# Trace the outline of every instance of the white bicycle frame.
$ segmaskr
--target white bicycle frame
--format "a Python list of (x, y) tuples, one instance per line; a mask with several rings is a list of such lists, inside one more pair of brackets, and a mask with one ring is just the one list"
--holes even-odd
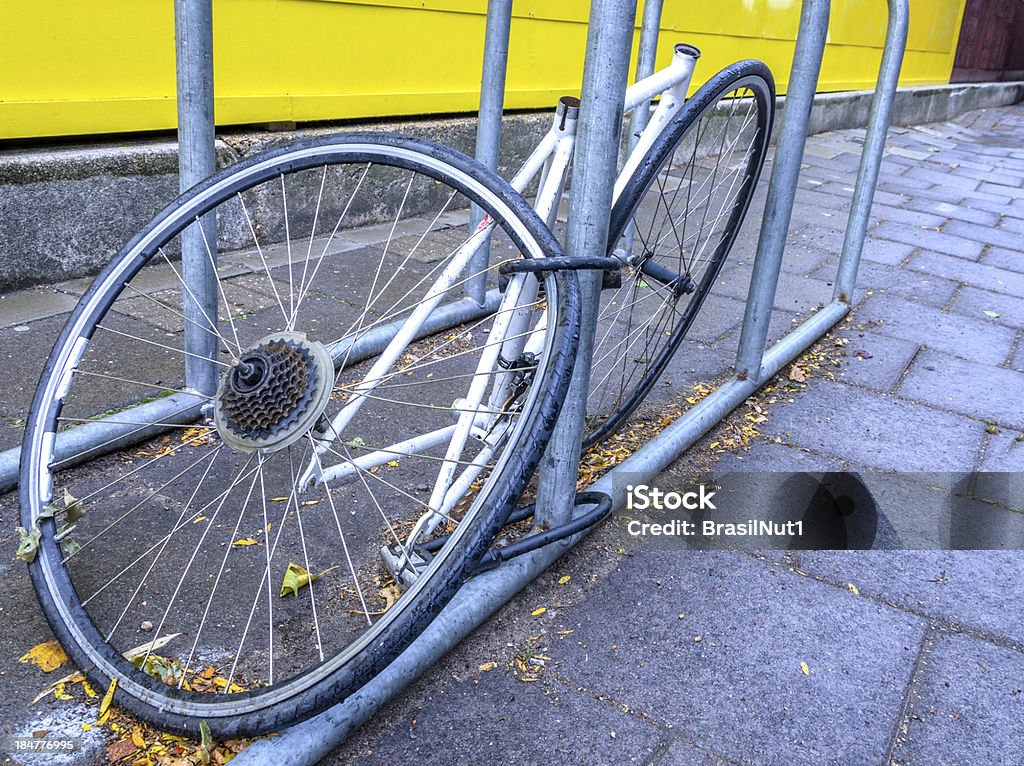
[[(413, 528), (403, 549), (403, 559), (420, 537), (430, 535), (449, 514), (484, 469), (494, 452), (509, 435), (506, 407), (511, 393), (515, 370), (494, 373), (500, 360), (515, 360), (525, 353), (540, 354), (546, 332), (546, 311), (531, 325), (540, 281), (527, 274), (513, 274), (506, 286), (467, 395), (453, 403), (452, 410), (458, 416), (455, 424), (326, 467), (321, 460), (330, 449), (376, 389), (399, 373), (390, 371), (409, 343), (419, 336), (422, 326), (450, 289), (466, 279), (460, 276), (493, 233), (494, 223), (487, 216), (455, 252), (424, 298), (401, 325), (360, 383), (348, 391), (349, 400), (333, 418), (301, 475), (300, 486), (304, 488), (315, 482), (344, 481), (404, 455), (449, 443), (425, 512)], [(613, 196), (614, 203), (652, 144), (683, 105), (699, 51), (689, 45), (677, 45), (670, 65), (627, 88), (623, 113), (630, 113), (660, 96), (659, 103), (630, 151), (616, 181)], [(574, 151), (579, 100), (565, 96), (559, 101), (552, 126), (509, 183), (521, 195), (539, 175), (534, 209), (550, 229), (555, 223)], [(484, 445), (469, 464), (461, 456), (471, 435)], [(495, 379), (489, 396), (486, 391), (488, 379), (493, 374)], [(466, 467), (457, 475), (460, 464)]]

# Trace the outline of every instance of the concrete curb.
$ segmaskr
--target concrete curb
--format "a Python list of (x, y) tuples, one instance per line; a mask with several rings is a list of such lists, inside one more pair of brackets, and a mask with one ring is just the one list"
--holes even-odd
[[(0, 153), (0, 293), (35, 284), (53, 283), (96, 273), (145, 223), (177, 195), (177, 147), (175, 141), (133, 139), (124, 143), (107, 142), (64, 147), (20, 148)], [(217, 154), (219, 168), (248, 155), (304, 136), (371, 129), (412, 135), (444, 143), (466, 153), (472, 153), (476, 127), (475, 116), (323, 127), (284, 132), (221, 131)], [(944, 121), (974, 109), (1012, 104), (1024, 98), (1024, 82), (930, 86), (901, 89), (893, 107), (893, 124), (905, 125)], [(865, 126), (872, 91), (818, 94), (811, 117), (809, 133)], [(549, 124), (548, 112), (511, 114), (505, 117), (501, 173), (507, 177), (520, 165)]]

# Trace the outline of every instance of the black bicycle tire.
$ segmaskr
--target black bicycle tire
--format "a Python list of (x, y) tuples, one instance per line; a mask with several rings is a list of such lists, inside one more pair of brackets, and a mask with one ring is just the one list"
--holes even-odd
[[(346, 146), (367, 142), (428, 157), (447, 165), (481, 185), (516, 217), (546, 256), (561, 255), (559, 243), (526, 202), (504, 180), (463, 154), (430, 142), (385, 134), (352, 133), (304, 140), (254, 156), (221, 171), (183, 194), (146, 225), (99, 275), (69, 319), (45, 365), (29, 414), (23, 443), (19, 492), (22, 523), (27, 527), (38, 522), (44, 533), (35, 559), (28, 570), (47, 621), (74, 662), (98, 688), (106, 689), (116, 674), (102, 673), (76, 639), (56, 603), (58, 595), (85, 633), (93, 639), (92, 649), (116, 669), (127, 663), (102, 637), (92, 624), (62, 566), (53, 519), (37, 519), (42, 505), (36, 480), (44, 475), (45, 466), (39, 465), (40, 441), (59, 413), (61, 402), (45, 391), (70, 340), (82, 336), (73, 330), (82, 319), (95, 325), (117, 296), (106, 284), (119, 269), (131, 279), (153, 254), (138, 248), (155, 229), (166, 225), (165, 237), (172, 237), (197, 217), (215, 207), (236, 190), (214, 192), (204, 203), (202, 196), (256, 164), (278, 160), (266, 174), (302, 167), (304, 161), (286, 159), (291, 155), (332, 148), (344, 153)], [(414, 640), (470, 575), (504, 524), (533, 473), (551, 433), (569, 382), (578, 336), (580, 305), (578, 282), (572, 272), (549, 272), (545, 278), (558, 332), (541, 391), (519, 443), (492, 482), (486, 500), (482, 492), (478, 504), (482, 509), (471, 522), (461, 526), (458, 555), (449, 555), (408, 605), (390, 622), (384, 634), (353, 661), (334, 671), (330, 676), (284, 702), (229, 715), (190, 716), (157, 706), (131, 695), (119, 684), (114, 696), (116, 705), (167, 730), (195, 737), (203, 720), (219, 739), (270, 732), (309, 717), (338, 702), (364, 685)], [(167, 685), (138, 672), (132, 680), (156, 692), (168, 690)], [(452, 177), (444, 179), (479, 204), (488, 203)], [(55, 583), (46, 581), (54, 561), (64, 576)], [(225, 697), (233, 702), (259, 698), (251, 691)], [(179, 692), (193, 703), (207, 703), (210, 696)], [(90, 307), (90, 300), (105, 288), (108, 293)], [(176, 215), (181, 219), (179, 227), (166, 223)], [(324, 164), (322, 154), (309, 166)], [(187, 217), (179, 211), (190, 206)]]
[(708, 110), (714, 108), (725, 94), (747, 82), (752, 83), (751, 89), (758, 104), (757, 149), (751, 155), (742, 196), (744, 202), (734, 210), (727, 227), (728, 235), (717, 248), (712, 265), (708, 269), (687, 309), (686, 317), (676, 325), (673, 334), (632, 392), (600, 426), (584, 435), (583, 446), (588, 448), (600, 442), (619, 429), (640, 404), (660, 377), (700, 310), (731, 249), (748, 210), (766, 157), (774, 116), (775, 90), (773, 76), (765, 63), (755, 60), (743, 60), (726, 67), (711, 78), (690, 98), (652, 145), (623, 189), (611, 213), (608, 242), (609, 254), (613, 252), (664, 163)]

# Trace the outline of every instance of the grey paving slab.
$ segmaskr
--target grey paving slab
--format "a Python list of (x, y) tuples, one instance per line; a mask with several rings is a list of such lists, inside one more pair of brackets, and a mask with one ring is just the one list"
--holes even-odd
[(949, 229), (957, 222), (953, 222), (943, 227), (942, 231), (937, 231), (932, 228), (925, 228), (918, 226), (899, 223), (883, 223), (872, 230), (872, 235), (879, 238), (888, 239), (909, 244), (929, 250), (955, 256), (969, 260), (977, 260), (983, 249), (983, 243), (957, 235)]
[(980, 469), (984, 471), (1000, 471), (1024, 473), (1024, 430), (1001, 429), (987, 440)]
[(919, 211), (912, 209), (882, 205), (875, 203), (872, 208), (870, 223), (874, 225), (884, 222), (895, 222), (930, 228), (940, 227), (946, 222), (947, 217)]
[[(857, 287), (865, 291), (870, 290), (877, 294), (902, 296), (937, 307), (944, 307), (954, 295), (958, 286), (955, 282), (929, 275), (865, 261), (860, 264), (857, 276)], [(826, 268), (821, 268), (811, 276), (831, 282), (835, 275)]]
[(979, 187), (981, 191), (996, 195), (1005, 196), (1011, 198), (1024, 198), (1024, 189), (1019, 186), (1009, 186), (996, 183), (991, 183), (985, 182)]
[(1018, 272), (1024, 272), (1024, 235), (1020, 235), (1022, 240), (1018, 249), (1014, 250), (998, 247), (990, 247), (983, 256), (982, 263), (1000, 268)]
[[(1018, 328), (1024, 328), (1024, 299), (971, 287), (965, 287), (960, 291), (952, 305), (952, 310), (975, 318), (985, 318), (995, 323)], [(999, 316), (990, 316), (995, 313)]]
[(1024, 551), (932, 551), (904, 550), (900, 551), (802, 551), (799, 556), (800, 569), (809, 574), (837, 584), (853, 583), (862, 595), (879, 599), (926, 616), (946, 625), (955, 625), (1010, 641), (1020, 642), (1024, 637), (1024, 628), (1019, 619), (1019, 585), (1024, 574)]
[(715, 467), (715, 471), (728, 472), (732, 471), (743, 472), (769, 472), (773, 471), (796, 472), (839, 471), (844, 465), (842, 460), (813, 454), (805, 450), (774, 442), (755, 442), (748, 453), (728, 453), (721, 456)]
[(919, 252), (908, 262), (907, 268), (984, 288), (990, 290), (1024, 298), (1024, 275), (1019, 273), (981, 263), (973, 263), (939, 253), (929, 252)]
[(866, 300), (856, 311), (856, 322), (875, 322), (874, 332), (911, 341), (954, 355), (991, 365), (1003, 364), (1012, 349), (1015, 335), (1011, 329), (996, 325), (984, 317), (977, 319), (945, 311), (894, 295), (877, 293)]
[(1024, 410), (1021, 405), (1024, 388), (1024, 373), (971, 362), (949, 355), (926, 349), (915, 359), (898, 390), (899, 395), (918, 401), (926, 402), (940, 408), (973, 416), (980, 419), (991, 420), (1001, 425), (1024, 429)]
[[(833, 291), (827, 281), (787, 272), (779, 275), (775, 301), (775, 307), (795, 311), (826, 304), (831, 300)], [(749, 274), (733, 272), (726, 275), (721, 275), (716, 283), (716, 290), (722, 294), (745, 301), (749, 290)], [(824, 266), (821, 271), (828, 272), (828, 267)]]
[(1011, 216), (1007, 215), (1007, 216), (1002, 217), (997, 228), (1003, 231), (1013, 232), (1024, 236), (1024, 218)]
[[(969, 239), (977, 243), (983, 243), (1017, 251), (1024, 251), (1024, 238), (1017, 233), (978, 224), (954, 220), (943, 227), (943, 233)], [(939, 248), (929, 248), (942, 252), (950, 252)]]
[(920, 687), (910, 708), (905, 733), (892, 752), (893, 766), (911, 766), (917, 764), (990, 764), (994, 766), (1015, 766), (1021, 762), (1021, 745), (1024, 733), (1024, 655), (968, 636), (939, 634), (934, 647), (925, 659), (919, 677)]
[(782, 403), (774, 409), (772, 418), (765, 425), (765, 433), (797, 446), (810, 449), (817, 453), (841, 457), (868, 467), (884, 470), (918, 471), (971, 470), (974, 466), (983, 432), (976, 421), (921, 405), (836, 382), (820, 381), (791, 402)]
[(902, 263), (914, 254), (917, 249), (914, 245), (874, 237), (869, 230), (862, 253), (862, 261), (871, 261), (887, 265), (896, 266)]
[(731, 760), (697, 747), (682, 740), (675, 739), (663, 756), (654, 762), (658, 766), (730, 766), (737, 763)]
[(358, 733), (332, 754), (324, 763), (350, 765), (433, 763), (476, 766), (483, 760), (506, 764), (571, 763), (587, 764), (646, 763), (667, 736), (663, 729), (621, 712), (618, 708), (580, 692), (560, 686), (522, 683), (500, 669), (486, 672), (474, 673), (474, 677), (433, 686), (419, 705), (399, 705), (388, 725), (389, 736), (367, 737)]
[(908, 366), (920, 347), (916, 342), (887, 337), (876, 333), (845, 330), (840, 335), (849, 341), (845, 347), (846, 356), (837, 374), (838, 380), (865, 388), (869, 388), (882, 392), (891, 392), (895, 389)]
[(924, 199), (913, 198), (906, 203), (907, 208), (943, 217), (947, 219), (956, 219), (984, 225), (995, 226), (999, 221), (1001, 216), (997, 213), (983, 210), (979, 210), (946, 202)]
[(78, 298), (49, 288), (41, 287), (0, 294), (0, 328), (10, 327), (61, 314), (69, 313), (78, 302)]
[(1018, 335), (1016, 350), (1008, 365), (1009, 368), (1020, 371), (1024, 371), (1024, 334)]
[[(590, 594), (585, 607), (563, 614), (560, 627), (575, 630), (561, 646), (552, 647), (558, 672), (593, 692), (606, 694), (655, 719), (669, 722), (691, 740), (744, 763), (875, 764), (881, 762), (924, 627), (921, 619), (877, 604), (738, 553), (658, 552), (640, 549)], [(629, 616), (640, 611), (646, 616), (640, 624)]]
[(935, 165), (931, 164), (927, 167), (919, 166), (910, 168), (903, 174), (907, 178), (916, 179), (924, 182), (953, 188), (967, 192), (976, 190), (981, 185), (979, 181), (968, 176), (962, 176), (952, 171), (949, 167), (945, 165), (945, 171), (935, 169)]

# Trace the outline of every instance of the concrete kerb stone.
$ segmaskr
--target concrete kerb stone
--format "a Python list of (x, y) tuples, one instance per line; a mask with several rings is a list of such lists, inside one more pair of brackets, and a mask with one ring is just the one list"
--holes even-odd
[[(0, 291), (4, 292), (28, 285), (62, 281), (94, 273), (157, 212), (177, 195), (177, 147), (175, 141), (133, 139), (62, 147), (22, 148), (0, 152), (0, 243)], [(218, 143), (218, 166), (223, 167), (255, 152), (277, 146), (301, 137), (371, 129), (431, 139), (472, 155), (476, 125), (475, 116), (327, 126), (283, 132), (224, 130)], [(893, 113), (894, 126), (949, 119), (972, 109), (1010, 104), (1024, 98), (1024, 83), (992, 83), (909, 88), (899, 91)], [(817, 95), (811, 117), (810, 133), (863, 126), (866, 122), (872, 90)], [(547, 127), (551, 116), (545, 112), (507, 114), (504, 122), (501, 175), (508, 177), (522, 162)]]

